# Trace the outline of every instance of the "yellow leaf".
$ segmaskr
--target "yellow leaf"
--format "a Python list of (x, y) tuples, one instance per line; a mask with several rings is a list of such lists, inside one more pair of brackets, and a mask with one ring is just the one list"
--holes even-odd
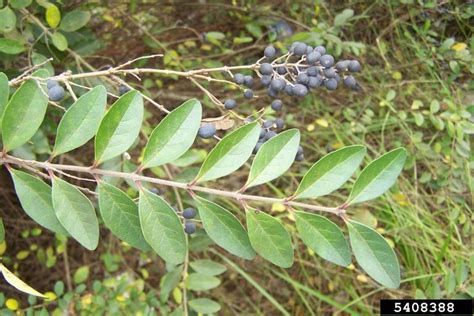
[(329, 124), (325, 119), (317, 119), (315, 122), (319, 125), (325, 128), (326, 128), (330, 125)]
[(19, 302), (17, 300), (13, 299), (7, 299), (5, 304), (8, 309), (14, 311), (18, 309), (19, 307)]
[(23, 260), (27, 258), (29, 256), (30, 252), (26, 250), (21, 250), (23, 251), (18, 252), (16, 256), (17, 259), (19, 260)]
[(121, 296), (120, 294), (116, 296), (116, 300), (120, 302), (122, 302), (126, 301), (126, 299), (122, 294)]
[(393, 195), (395, 201), (402, 206), (406, 206), (408, 205), (408, 201), (406, 195), (402, 193), (397, 193)]
[(2, 241), (4, 242), (0, 243), (0, 256), (4, 254), (7, 248), (6, 241)]
[(92, 302), (92, 295), (89, 293), (85, 295), (81, 298), (81, 303), (84, 305), (90, 305)]
[(286, 210), (285, 206), (283, 205), (285, 204), (279, 203), (273, 203), (272, 206), (271, 210), (274, 212), (282, 212)]
[(51, 292), (47, 292), (43, 295), (45, 296), (47, 301), (53, 301), (57, 299), (57, 295), (55, 293)]
[(182, 294), (181, 290), (177, 287), (173, 289), (172, 295), (174, 299), (177, 304), (181, 304), (182, 300)]
[(335, 150), (343, 147), (343, 144), (340, 142), (335, 142), (331, 144), (331, 147)]
[(310, 256), (315, 256), (315, 253), (312, 249), (308, 248), (307, 247), (307, 251)]
[(113, 22), (114, 20), (115, 19), (111, 16), (106, 14), (102, 16), (105, 21), (109, 22)]
[(37, 291), (24, 282), (11, 272), (2, 264), (0, 264), (0, 270), (2, 273), (6, 281), (11, 285), (17, 289), (25, 293), (36, 296), (45, 298), (46, 296)]
[(53, 4), (50, 4), (46, 10), (46, 21), (51, 28), (56, 28), (59, 24), (61, 20), (61, 14), (58, 8), (58, 7)]
[(309, 124), (307, 127), (307, 131), (310, 132), (315, 130), (315, 128), (314, 124)]
[(451, 48), (456, 51), (461, 51), (467, 48), (467, 44), (463, 43), (458, 43), (454, 44)]
[(350, 263), (352, 264), (350, 264), (346, 267), (350, 270), (355, 270), (355, 268), (354, 264)]
[(367, 283), (368, 281), (368, 280), (367, 276), (360, 274), (358, 275), (357, 276), (357, 280), (363, 283)]

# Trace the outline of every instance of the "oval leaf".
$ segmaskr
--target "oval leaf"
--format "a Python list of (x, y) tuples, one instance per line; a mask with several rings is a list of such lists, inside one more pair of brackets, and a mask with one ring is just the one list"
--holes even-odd
[(133, 247), (143, 250), (149, 250), (150, 248), (146, 242), (142, 233), (140, 223), (137, 204), (125, 193), (112, 185), (102, 182), (98, 185), (99, 191), (99, 207), (103, 221), (107, 227), (111, 230), (113, 234)]
[(25, 51), (27, 49), (26, 48), (23, 43), (16, 40), (4, 38), (0, 38), (0, 52), (11, 55), (16, 55), (21, 53)]
[(252, 246), (258, 254), (275, 265), (285, 268), (291, 267), (293, 263), (293, 247), (292, 247), (290, 235), (279, 221), (273, 217), (263, 212), (252, 210), (246, 210), (247, 220), (247, 225), (249, 237)]
[(86, 11), (75, 10), (65, 14), (65, 15), (61, 21), (59, 28), (64, 31), (67, 32), (72, 32), (76, 31), (86, 25), (89, 21), (91, 17), (90, 13)]
[(265, 183), (277, 178), (282, 174), (289, 169), (295, 158), (298, 148), (300, 140), (300, 132), (296, 129), (292, 129), (281, 133), (272, 138), (261, 146), (254, 159), (251, 167), (249, 177), (245, 186), (250, 187)]
[(98, 246), (99, 236), (99, 226), (97, 217), (93, 205), (85, 195), (77, 188), (60, 178), (54, 177), (52, 184), (52, 193), (53, 205), (57, 218), (64, 228), (68, 231), (70, 235), (88, 250), (94, 250)]
[(352, 204), (361, 202), (376, 198), (381, 195), (391, 187), (395, 182), (398, 176), (402, 170), (407, 156), (406, 150), (403, 148), (398, 148), (385, 154), (373, 161), (361, 172), (354, 185), (347, 203)]
[(44, 118), (48, 103), (48, 99), (41, 89), (37, 81), (31, 79), (24, 82), (20, 87), (13, 95), (7, 105), (2, 120), (2, 137), (5, 150), (11, 150), (21, 146), (29, 140), (36, 132), (40, 126)]
[(55, 156), (75, 149), (83, 145), (93, 137), (96, 133), (104, 113), (107, 99), (107, 93), (105, 87), (101, 86), (97, 86), (83, 95), (66, 111), (58, 126), (53, 156)]
[(97, 164), (118, 156), (130, 148), (138, 136), (143, 119), (143, 98), (139, 92), (132, 90), (120, 97), (112, 106), (108, 111), (100, 124), (95, 141), (95, 159)]
[(389, 288), (398, 288), (400, 284), (400, 270), (397, 258), (393, 250), (387, 242), (378, 232), (367, 226), (354, 221), (348, 221), (347, 223), (349, 230), (350, 242), (357, 261), (364, 271), (376, 281)]
[(51, 38), (52, 42), (57, 49), (61, 51), (63, 51), (67, 50), (68, 46), (68, 41), (66, 37), (61, 33), (59, 32), (55, 32), (55, 33), (51, 35)]
[(178, 264), (183, 262), (187, 251), (186, 239), (182, 225), (179, 218), (174, 210), (159, 196), (147, 190), (141, 190), (139, 201), (139, 217), (143, 233), (145, 239), (155, 252), (162, 258), (169, 263)]
[(182, 156), (192, 145), (199, 129), (202, 116), (202, 109), (201, 104), (197, 99), (192, 99), (185, 102), (166, 116), (153, 131), (145, 148), (142, 168), (147, 168), (161, 165), (172, 161)]
[(346, 267), (351, 263), (351, 255), (348, 243), (339, 227), (325, 217), (319, 215), (296, 211), (295, 213), (296, 226), (301, 238), (305, 244), (323, 258), (333, 263)]
[(15, 275), (10, 271), (2, 264), (0, 264), (0, 269), (6, 281), (11, 285), (20, 291), (28, 294), (36, 296), (45, 298), (47, 296), (45, 296), (24, 282)]
[(191, 290), (196, 291), (206, 291), (214, 288), (220, 285), (221, 282), (220, 279), (213, 276), (197, 273), (192, 273), (190, 274), (189, 274), (186, 280), (186, 287)]
[(359, 166), (366, 152), (366, 147), (359, 145), (354, 145), (341, 148), (324, 156), (310, 168), (303, 178), (294, 196), (296, 198), (313, 198), (329, 194), (337, 189), (347, 181)]
[(61, 18), (61, 14), (58, 8), (58, 7), (53, 4), (49, 3), (47, 8), (46, 10), (45, 17), (46, 21), (51, 28), (55, 28), (59, 25)]
[[(17, 22), (16, 16), (13, 10), (7, 5), (5, 5), (5, 7), (1, 9), (0, 10), (0, 32), (5, 33), (10, 32), (14, 30), (16, 26), (16, 20)], [(3, 3), (2, 1), (2, 5), (3, 7)]]
[(209, 237), (218, 245), (234, 255), (250, 260), (255, 257), (255, 252), (250, 243), (247, 233), (242, 225), (234, 215), (220, 206), (212, 202), (197, 196), (199, 214), (204, 228)]
[(1, 132), (2, 122), (2, 118), (8, 101), (10, 89), (9, 88), (9, 83), (8, 78), (5, 74), (0, 72), (0, 130)]
[(256, 121), (241, 127), (224, 137), (212, 150), (207, 157), (202, 166), (196, 179), (199, 181), (206, 181), (211, 180), (225, 176), (239, 169), (249, 158), (258, 140), (261, 128)]
[(209, 314), (216, 313), (220, 311), (221, 307), (218, 303), (212, 300), (205, 298), (198, 298), (196, 299), (190, 300), (188, 303), (189, 305), (195, 312), (205, 314)]
[(54, 232), (66, 235), (69, 235), (57, 218), (53, 207), (52, 198), (52, 191), (50, 186), (41, 180), (27, 173), (18, 170), (10, 169), (16, 193), (25, 212), (36, 222), (42, 226)]
[(218, 275), (223, 273), (227, 270), (226, 266), (214, 261), (206, 259), (202, 259), (200, 260), (196, 260), (189, 263), (191, 267), (191, 268), (197, 272), (207, 275), (212, 276)]

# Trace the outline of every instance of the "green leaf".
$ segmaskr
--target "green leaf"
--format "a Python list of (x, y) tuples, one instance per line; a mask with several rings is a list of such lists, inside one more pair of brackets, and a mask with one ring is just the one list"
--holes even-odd
[(249, 237), (252, 246), (260, 256), (274, 264), (283, 268), (288, 268), (292, 266), (294, 258), (293, 257), (293, 249), (290, 235), (279, 221), (266, 213), (251, 209), (246, 210), (247, 220), (247, 225)]
[(50, 3), (47, 8), (46, 10), (45, 17), (46, 21), (51, 28), (55, 28), (59, 25), (61, 18), (61, 14), (58, 8), (58, 7), (53, 4)]
[(10, 271), (2, 264), (0, 262), (0, 270), (4, 277), (7, 282), (14, 287), (20, 291), (28, 294), (36, 296), (45, 298), (46, 296), (34, 289), (20, 279)]
[(211, 180), (225, 176), (239, 169), (249, 158), (258, 140), (261, 128), (256, 121), (241, 127), (224, 137), (213, 149), (209, 154), (203, 164), (196, 179), (199, 181), (206, 181)]
[(398, 288), (400, 284), (400, 270), (397, 258), (393, 250), (384, 238), (377, 232), (371, 228), (355, 221), (348, 221), (347, 224), (349, 229), (350, 243), (356, 259), (358, 263), (364, 271), (376, 281), (389, 288)]
[(13, 10), (12, 10), (8, 5), (1, 9), (0, 10), (0, 32), (5, 33), (11, 32), (11, 31), (15, 29), (16, 25), (16, 16)]
[(198, 272), (205, 275), (214, 276), (219, 275), (223, 273), (227, 270), (226, 266), (214, 261), (206, 259), (200, 259), (202, 260), (197, 260), (190, 262), (190, 264), (191, 268), (197, 272)]
[(11, 39), (4, 38), (0, 38), (0, 52), (11, 55), (16, 55), (21, 53), (25, 51), (25, 47), (21, 42)]
[(234, 215), (220, 206), (212, 202), (197, 196), (197, 198), (199, 214), (204, 228), (209, 237), (218, 245), (234, 255), (250, 260), (255, 257), (255, 252), (250, 243), (247, 233), (242, 225)]
[(221, 307), (218, 303), (210, 299), (204, 298), (196, 298), (198, 299), (193, 299), (188, 302), (189, 306), (195, 311), (198, 313), (207, 314), (216, 313), (220, 311)]
[(55, 177), (52, 181), (52, 192), (53, 206), (57, 217), (59, 221), (69, 234), (88, 250), (93, 250), (98, 246), (99, 236), (99, 226), (97, 217), (93, 205), (85, 195), (78, 188), (59, 178)]
[(361, 172), (354, 185), (349, 198), (347, 202), (349, 205), (373, 199), (381, 195), (391, 187), (395, 182), (398, 176), (402, 170), (407, 156), (406, 150), (403, 148), (397, 148), (385, 154), (373, 161)]
[(129, 149), (133, 144), (139, 134), (143, 118), (143, 99), (139, 92), (132, 90), (120, 97), (112, 106), (108, 111), (100, 124), (95, 141), (95, 157), (96, 163), (100, 163), (118, 156)]
[(302, 180), (294, 196), (296, 198), (313, 198), (326, 195), (337, 189), (347, 181), (359, 166), (366, 152), (366, 147), (359, 145), (354, 145), (341, 148), (326, 155), (313, 165), (305, 175)]
[(190, 273), (186, 279), (186, 287), (191, 290), (196, 291), (206, 291), (214, 288), (220, 285), (221, 282), (219, 278), (213, 276), (209, 276), (204, 274), (196, 273)]
[(125, 193), (112, 185), (102, 182), (98, 185), (99, 191), (99, 207), (102, 218), (105, 224), (112, 232), (116, 236), (130, 245), (134, 247), (145, 251), (150, 249), (149, 245), (146, 242), (141, 230), (137, 204)]
[(12, 7), (16, 9), (22, 9), (28, 7), (32, 2), (32, 0), (10, 0), (9, 2)]
[(76, 31), (86, 25), (89, 21), (91, 17), (90, 13), (86, 11), (74, 10), (75, 11), (68, 12), (63, 18), (59, 27), (62, 30), (66, 32), (72, 32)]
[(67, 50), (68, 46), (68, 42), (66, 37), (61, 33), (59, 32), (54, 32), (56, 33), (52, 34), (51, 39), (53, 44), (58, 50), (63, 51)]
[(305, 244), (323, 258), (333, 263), (346, 267), (351, 263), (351, 255), (348, 243), (344, 237), (342, 232), (337, 225), (324, 217), (319, 215), (297, 211), (294, 213), (296, 221), (296, 226), (301, 238)]
[(179, 218), (174, 210), (159, 196), (145, 189), (140, 191), (139, 206), (139, 216), (142, 229), (145, 239), (155, 252), (162, 258), (169, 263), (178, 264), (183, 262), (187, 251), (186, 239), (182, 225)]
[(95, 135), (99, 126), (101, 119), (104, 115), (107, 98), (107, 93), (105, 87), (101, 86), (97, 86), (79, 98), (65, 113), (58, 126), (54, 149), (53, 150), (53, 157), (77, 148), (83, 145)]
[(164, 303), (164, 302), (168, 301), (169, 295), (172, 291), (178, 285), (181, 280), (183, 268), (182, 266), (179, 266), (166, 273), (160, 280), (160, 301)]
[(7, 105), (2, 120), (2, 129), (3, 145), (6, 150), (11, 150), (21, 146), (29, 140), (36, 132), (40, 126), (44, 118), (47, 108), (48, 100), (35, 80), (31, 79), (22, 84), (13, 95)]
[(10, 91), (8, 78), (4, 73), (0, 72), (0, 130), (1, 132), (2, 123), (2, 119), (6, 106), (8, 102), (9, 94)]
[(3, 243), (5, 240), (5, 230), (3, 220), (0, 216), (0, 243)]
[(293, 162), (297, 152), (300, 140), (300, 132), (296, 129), (292, 129), (283, 132), (272, 138), (261, 146), (255, 157), (251, 167), (249, 177), (246, 184), (246, 187), (250, 187), (265, 183), (277, 178), (287, 170), (288, 170)]
[(15, 188), (16, 193), (25, 212), (36, 222), (42, 226), (52, 231), (60, 234), (69, 235), (57, 218), (53, 207), (51, 187), (41, 180), (27, 173), (18, 170), (10, 169)]
[(161, 165), (172, 161), (180, 157), (190, 148), (194, 141), (200, 126), (202, 111), (201, 103), (197, 99), (192, 99), (185, 102), (166, 116), (153, 131), (145, 148), (143, 162), (143, 168), (147, 168)]
[(83, 267), (79, 267), (75, 272), (73, 276), (73, 279), (75, 284), (79, 284), (85, 282), (87, 279), (89, 275), (89, 267), (87, 266), (81, 266)]

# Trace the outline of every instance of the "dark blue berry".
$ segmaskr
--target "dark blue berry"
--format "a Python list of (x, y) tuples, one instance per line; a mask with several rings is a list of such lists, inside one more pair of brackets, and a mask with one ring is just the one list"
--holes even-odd
[(336, 79), (332, 78), (331, 79), (327, 79), (324, 84), (325, 84), (325, 87), (329, 90), (336, 90), (338, 84)]
[(314, 67), (309, 67), (307, 70), (308, 77), (309, 76), (317, 76), (319, 73), (319, 67), (312, 66)]
[(275, 57), (276, 53), (276, 51), (274, 47), (270, 45), (268, 46), (264, 49), (264, 56), (267, 58), (271, 59)]
[(324, 55), (326, 52), (326, 50), (324, 46), (319, 46), (315, 47), (313, 51), (318, 52), (321, 54), (319, 55)]
[(294, 50), (294, 54), (297, 56), (304, 56), (302, 55), (306, 54), (307, 45), (303, 43), (299, 43), (295, 46)]
[(249, 75), (246, 75), (244, 78), (244, 85), (250, 88), (252, 87), (253, 83), (253, 77)]
[(306, 47), (306, 51), (305, 54), (307, 55), (313, 52), (313, 47), (309, 45)]
[(297, 155), (296, 154), (295, 161), (299, 161), (297, 162), (302, 161), (304, 160), (304, 156), (302, 153), (301, 155)]
[(303, 150), (302, 146), (298, 146), (297, 153), (297, 155), (302, 155), (303, 154)]
[(282, 129), (284, 126), (284, 120), (281, 118), (276, 118), (274, 122), (274, 125), (275, 123), (277, 129)]
[(286, 85), (285, 88), (285, 93), (286, 91), (287, 95), (292, 96), (294, 95), (293, 90), (293, 86), (289, 85)]
[(53, 101), (59, 101), (64, 98), (65, 94), (65, 91), (63, 87), (59, 85), (56, 85), (49, 89), (48, 94), (50, 100)]
[(238, 73), (234, 75), (234, 82), (240, 85), (244, 83), (245, 78), (243, 74)]
[(184, 209), (182, 214), (185, 219), (191, 219), (195, 217), (196, 215), (196, 210), (193, 208), (189, 207), (189, 208)]
[(357, 82), (356, 81), (354, 77), (350, 75), (344, 78), (344, 83), (347, 87), (352, 88), (356, 87)]
[(299, 73), (297, 77), (297, 82), (302, 84), (306, 84), (308, 82), (309, 78), (307, 74), (305, 73)]
[(267, 95), (273, 98), (276, 98), (278, 95), (279, 91), (275, 90), (270, 87), (269, 87), (267, 91)]
[(321, 55), (319, 52), (315, 51), (314, 51), (307, 55), (307, 61), (309, 64), (313, 64), (317, 62), (320, 59)]
[(124, 85), (120, 85), (119, 88), (119, 94), (122, 95), (128, 92), (129, 90), (130, 92), (130, 88), (128, 88), (128, 87)]
[(319, 87), (321, 85), (322, 79), (320, 76), (316, 76), (314, 77), (309, 77), (308, 83), (308, 87), (313, 88)]
[(157, 195), (160, 195), (160, 190), (158, 188), (154, 187), (153, 187), (149, 189), (149, 191)]
[(282, 101), (279, 99), (275, 99), (277, 100), (273, 100), (271, 104), (271, 108), (275, 111), (280, 111), (282, 108)]
[(323, 73), (326, 78), (335, 78), (336, 76), (336, 72), (334, 68), (326, 68), (328, 69), (324, 69)]
[(210, 138), (214, 136), (216, 132), (216, 129), (214, 125), (212, 124), (204, 124), (199, 128), (198, 133), (199, 137), (204, 138)]
[(306, 95), (308, 92), (308, 90), (306, 86), (301, 84), (295, 84), (292, 89), (294, 94), (294, 95), (299, 96), (301, 97)]
[(265, 122), (264, 120), (263, 127), (266, 128), (271, 128), (269, 127), (273, 126), (273, 120), (266, 120)]
[(261, 128), (260, 135), (259, 134), (259, 139), (260, 139), (264, 138), (267, 132), (267, 130), (265, 128)]
[(334, 63), (334, 57), (330, 55), (322, 55), (319, 61), (322, 66), (326, 68), (331, 67)]
[(184, 230), (186, 234), (191, 234), (195, 233), (196, 229), (196, 224), (194, 222), (188, 221), (186, 223), (185, 221), (185, 226)]
[(48, 90), (50, 89), (54, 86), (55, 86), (59, 85), (58, 81), (54, 80), (48, 79), (46, 83)]
[(360, 71), (361, 67), (360, 63), (356, 60), (352, 60), (352, 62), (351, 60), (348, 66), (348, 70), (351, 72), (356, 72)]
[(277, 134), (273, 131), (268, 131), (265, 136), (264, 139), (266, 141), (276, 136)]
[(253, 150), (253, 154), (256, 154), (259, 150), (262, 145), (263, 145), (263, 142), (259, 142), (261, 141), (257, 142)]
[(265, 75), (261, 77), (260, 81), (262, 85), (262, 86), (267, 87), (270, 85), (272, 79), (271, 76)]
[(337, 62), (335, 68), (336, 66), (336, 69), (340, 72), (346, 71), (349, 65), (350, 61), (346, 60), (341, 61)]
[(236, 101), (233, 99), (227, 99), (224, 103), (225, 108), (230, 110), (231, 109), (235, 108), (236, 106)]
[(278, 74), (283, 75), (287, 73), (287, 71), (286, 67), (282, 66), (278, 66), (276, 70)]
[(271, 64), (269, 63), (262, 63), (259, 68), (260, 73), (263, 75), (271, 75), (273, 72), (273, 68)]
[(282, 91), (285, 87), (286, 83), (283, 79), (279, 78), (275, 78), (277, 79), (273, 79), (271, 83), (271, 88), (276, 91)]
[(244, 92), (244, 97), (248, 99), (249, 99), (253, 98), (254, 94), (253, 95), (253, 90), (249, 89), (246, 89)]

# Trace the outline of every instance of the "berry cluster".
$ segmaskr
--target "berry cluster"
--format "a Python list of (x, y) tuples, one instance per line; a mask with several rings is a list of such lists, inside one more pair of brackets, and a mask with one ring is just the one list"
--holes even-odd
[(55, 102), (59, 101), (64, 98), (65, 94), (65, 90), (64, 89), (57, 81), (53, 80), (47, 80), (47, 82), (48, 96), (50, 100)]
[[(361, 64), (356, 60), (341, 60), (336, 63), (334, 57), (326, 52), (326, 48), (322, 46), (313, 47), (302, 42), (295, 42), (290, 45), (289, 53), (278, 57), (276, 48), (268, 45), (264, 50), (263, 63), (257, 63), (259, 70), (255, 70), (259, 78), (260, 86), (267, 90), (267, 95), (274, 99), (269, 107), (276, 112), (282, 111), (283, 103), (278, 96), (283, 93), (289, 96), (304, 97), (312, 90), (321, 87), (334, 91), (342, 82), (347, 87), (354, 90), (359, 88), (356, 80), (350, 73), (360, 72)], [(274, 120), (267, 119), (262, 121), (262, 131), (258, 142), (254, 149), (254, 153), (257, 153), (262, 144), (278, 134), (274, 131), (284, 127), (284, 121), (281, 117)], [(251, 99), (255, 96), (253, 91), (254, 77), (238, 73), (233, 76), (234, 83), (245, 86), (243, 96), (247, 99)], [(199, 130), (198, 135), (202, 138), (211, 138), (216, 134), (216, 128), (211, 124), (203, 124)], [(224, 103), (225, 110), (234, 110), (237, 105), (236, 99), (227, 99)], [(304, 159), (303, 150), (300, 146), (295, 160), (300, 161)]]
[[(185, 209), (184, 209), (182, 213), (183, 218), (187, 220), (189, 220), (195, 218), (196, 214), (196, 210), (193, 208), (189, 207)], [(184, 227), (184, 231), (188, 234), (193, 234), (196, 230), (196, 226), (195, 222), (191, 221), (185, 221)]]

